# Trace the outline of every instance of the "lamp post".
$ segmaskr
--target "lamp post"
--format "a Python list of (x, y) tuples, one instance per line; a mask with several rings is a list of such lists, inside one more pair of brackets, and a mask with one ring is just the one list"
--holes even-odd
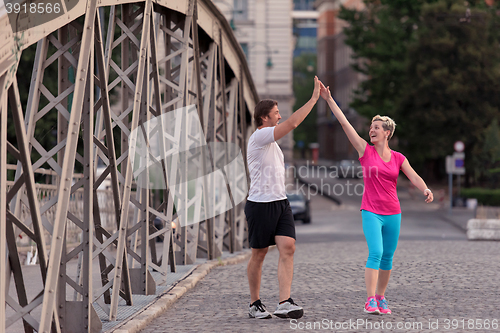
[(257, 45), (263, 45), (266, 49), (266, 53), (267, 57), (266, 66), (267, 69), (272, 69), (274, 65), (272, 61), (271, 53), (279, 53), (276, 50), (272, 52), (270, 49), (268, 44), (264, 42), (255, 42), (251, 44), (250, 43), (249, 50)]
[(266, 67), (269, 69), (271, 69), (273, 66), (272, 60), (270, 56), (269, 55), (266, 63)]
[(233, 31), (236, 31), (237, 29), (236, 24), (235, 26), (234, 20), (235, 14), (241, 14), (245, 11), (241, 10), (237, 10), (233, 9), (231, 11), (232, 14), (231, 19), (229, 22), (230, 26)]

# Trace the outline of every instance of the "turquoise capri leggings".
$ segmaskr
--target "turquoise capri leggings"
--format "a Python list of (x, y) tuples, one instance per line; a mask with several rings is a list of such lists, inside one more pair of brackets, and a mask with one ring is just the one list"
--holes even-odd
[(377, 270), (391, 270), (392, 268), (393, 255), (397, 247), (400, 232), (401, 218), (401, 214), (389, 215), (380, 215), (362, 209), (362, 222), (363, 230), (368, 246), (369, 254), (366, 267)]

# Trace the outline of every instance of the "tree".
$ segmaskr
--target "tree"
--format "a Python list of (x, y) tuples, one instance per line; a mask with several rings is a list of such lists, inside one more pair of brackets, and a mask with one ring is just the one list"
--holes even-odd
[(480, 154), (473, 157), (483, 164), (477, 164), (481, 167), (474, 169), (476, 177), (480, 179), (482, 185), (488, 185), (492, 188), (497, 188), (500, 183), (500, 128), (497, 117), (495, 118), (484, 131), (482, 138), (483, 140), (483, 148)]
[(405, 80), (397, 112), (402, 131), (401, 138), (405, 140), (405, 145), (417, 161), (442, 159), (452, 152), (453, 143), (458, 140), (465, 142), (466, 166), (470, 176), (474, 174), (473, 170), (482, 166), (485, 162), (471, 157), (480, 155), (484, 145), (484, 129), (499, 115), (500, 105), (500, 56), (498, 38), (492, 38), (490, 26), (492, 19), (489, 11), (479, 8), (472, 8), (470, 22), (467, 22), (466, 9), (463, 4), (452, 1), (440, 1), (435, 3), (425, 4), (422, 9), (422, 17), (415, 42), (409, 45), (408, 64), (405, 75)]
[[(314, 87), (314, 77), (316, 74), (316, 54), (306, 53), (294, 58), (293, 65), (293, 88), (295, 99), (294, 110), (296, 110), (303, 106), (311, 97)], [(315, 105), (311, 112), (299, 126), (294, 131), (294, 140), (297, 144), (301, 140), (306, 148), (309, 143), (317, 142), (316, 107)]]
[(366, 75), (367, 79), (361, 83), (358, 89), (355, 93), (355, 97), (351, 106), (360, 114), (370, 119), (377, 114), (381, 114), (395, 117), (397, 113), (397, 101), (402, 92), (408, 52), (408, 45), (415, 39), (414, 32), (421, 11), (422, 1), (413, 0), (383, 1), (365, 0), (366, 10), (360, 11), (342, 8), (338, 17), (349, 22), (349, 27), (343, 30), (346, 36), (345, 43), (353, 49), (356, 62), (353, 66), (355, 70)]
[(380, 1), (366, 0), (366, 10), (359, 12), (342, 8), (340, 16), (351, 25), (345, 30), (346, 42), (353, 50), (357, 61), (354, 68), (369, 78), (360, 85), (352, 105), (360, 114), (369, 117), (377, 113), (392, 116), (398, 124), (396, 134), (400, 140), (399, 149), (407, 155), (419, 172), (424, 172), (424, 176), (439, 175), (438, 169), (444, 172), (444, 167), (429, 167), (433, 166), (444, 166), (444, 157), (452, 152), (453, 142), (460, 139), (466, 143), (466, 167), (469, 173), (482, 162), (467, 156), (478, 155), (482, 148), (482, 131), (499, 114), (500, 102), (500, 85), (499, 18), (494, 8), (488, 8), (483, 1), (470, 1), (468, 10), (462, 1), (450, 0), (428, 0)]

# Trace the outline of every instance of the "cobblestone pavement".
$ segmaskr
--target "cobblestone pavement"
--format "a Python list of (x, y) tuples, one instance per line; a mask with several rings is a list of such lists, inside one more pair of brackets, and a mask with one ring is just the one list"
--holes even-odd
[[(500, 242), (434, 241), (401, 241), (395, 257), (393, 274), (386, 294), (394, 315), (384, 316), (367, 315), (363, 313), (365, 294), (363, 274), (367, 251), (365, 243), (360, 241), (313, 244), (298, 244), (295, 257), (295, 272), (291, 297), (305, 309), (304, 317), (295, 323), (274, 317), (268, 320), (249, 319), (247, 312), (249, 297), (246, 276), (246, 263), (216, 268), (192, 290), (180, 299), (160, 317), (154, 320), (143, 332), (285, 332), (296, 331), (318, 322), (324, 326), (327, 320), (329, 331), (368, 332), (380, 327), (383, 322), (387, 332), (415, 332), (419, 331), (436, 332), (485, 332), (478, 326), (489, 319), (490, 327), (493, 319), (500, 321), (498, 281)], [(269, 310), (273, 311), (278, 301), (278, 284), (276, 275), (278, 250), (269, 252), (264, 263), (261, 296)], [(364, 323), (345, 329), (335, 329), (335, 323)], [(453, 319), (461, 327), (464, 318), (465, 329), (452, 329)], [(429, 322), (437, 322), (439, 329), (429, 329)], [(468, 319), (474, 319), (474, 324), (469, 327)]]
[[(393, 314), (386, 316), (364, 315), (363, 308), (366, 295), (364, 284), (364, 266), (368, 252), (359, 225), (349, 229), (345, 224), (346, 235), (332, 239), (318, 238), (318, 242), (314, 242), (309, 238), (317, 232), (310, 233), (305, 243), (299, 238), (315, 228), (314, 214), (312, 225), (298, 225), (292, 298), (305, 310), (304, 317), (295, 322), (274, 317), (266, 320), (249, 319), (248, 314), (249, 294), (246, 273), (246, 262), (235, 265), (214, 268), (209, 274), (162, 315), (154, 320), (142, 332), (282, 332), (305, 331), (371, 332), (500, 332), (500, 293), (498, 286), (500, 267), (500, 242), (469, 242), (456, 230), (449, 230), (442, 226), (435, 226), (439, 237), (430, 238), (429, 226), (421, 226), (425, 231), (420, 238), (402, 237), (394, 257), (393, 272), (386, 295)], [(278, 301), (277, 263), (279, 254), (276, 249), (269, 252), (264, 263), (262, 279), (261, 299), (272, 313)], [(324, 199), (313, 199), (316, 216), (341, 216), (346, 219), (360, 213), (349, 209), (328, 209), (330, 203), (325, 203)], [(407, 216), (418, 218), (419, 205), (413, 212), (408, 212)], [(441, 234), (454, 236), (450, 238), (440, 238)], [(331, 226), (337, 234), (343, 231)]]

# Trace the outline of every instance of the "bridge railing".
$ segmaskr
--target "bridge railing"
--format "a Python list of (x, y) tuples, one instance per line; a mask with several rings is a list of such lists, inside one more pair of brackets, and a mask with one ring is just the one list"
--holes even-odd
[[(227, 22), (210, 0), (149, 0), (133, 2), (125, 0), (66, 0), (64, 15), (49, 16), (0, 16), (0, 22), (6, 42), (0, 45), (0, 239), (7, 240), (0, 245), (0, 270), (7, 278), (0, 281), (0, 309), (0, 333), (20, 328), (26, 332), (99, 332), (103, 320), (116, 321), (119, 301), (132, 305), (132, 294), (151, 295), (179, 265), (194, 263), (197, 258), (217, 258), (225, 251), (234, 252), (248, 246), (243, 208), (248, 176), (245, 164), (246, 142), (257, 97), (244, 55)], [(38, 284), (25, 274), (19, 247), (31, 243), (38, 256)], [(58, 137), (47, 141), (37, 133), (45, 128), (48, 121)], [(31, 61), (21, 60), (21, 52), (36, 43), (36, 52)], [(17, 67), (33, 69), (29, 79), (18, 75)], [(161, 254), (154, 243), (158, 236), (163, 239)], [(22, 86), (29, 86), (27, 99), (19, 92)], [(75, 272), (71, 260), (79, 260)], [(42, 177), (52, 177), (46, 185)], [(98, 173), (98, 162), (105, 164)], [(107, 317), (97, 316), (97, 309)], [(100, 190), (105, 182), (109, 189)], [(159, 231), (155, 220), (161, 220)], [(35, 290), (30, 285), (44, 286)]]

